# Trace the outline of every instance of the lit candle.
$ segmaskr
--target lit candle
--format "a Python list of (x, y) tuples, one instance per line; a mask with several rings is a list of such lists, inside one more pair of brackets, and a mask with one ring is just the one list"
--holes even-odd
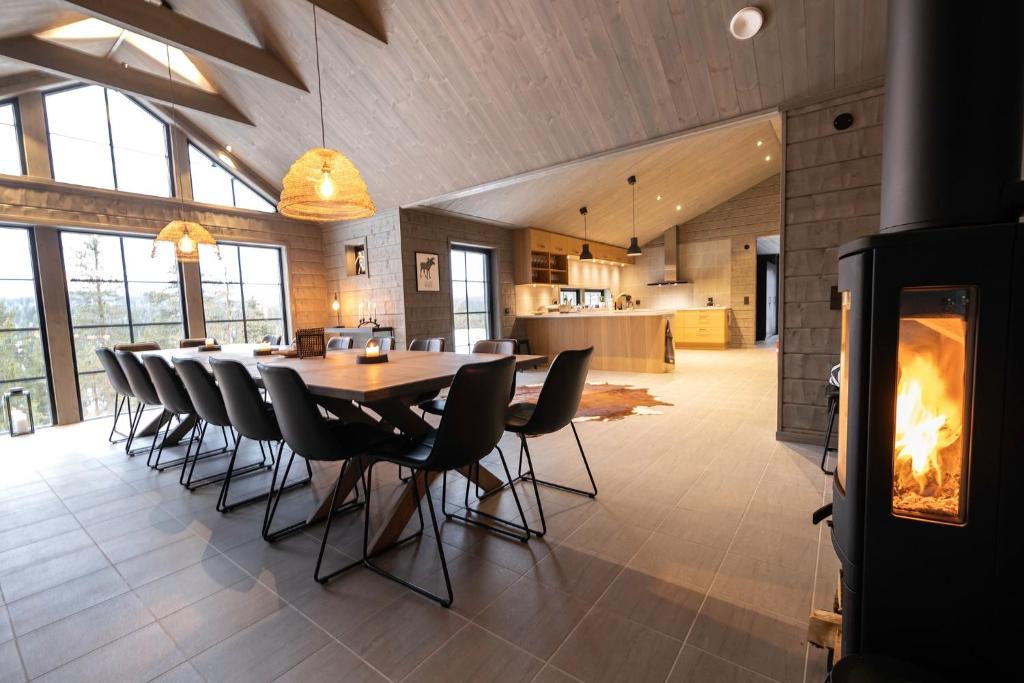
[(374, 357), (379, 356), (380, 350), (379, 342), (376, 339), (372, 338), (367, 341), (365, 348), (365, 355), (369, 357)]
[(215, 342), (216, 341), (212, 338), (206, 338), (204, 341), (206, 346), (213, 346)]
[(260, 349), (265, 351), (270, 349), (270, 343), (266, 341), (262, 341), (259, 345)]
[(27, 414), (19, 409), (13, 408), (12, 411), (12, 430), (16, 433), (23, 433), (28, 432), (30, 428)]

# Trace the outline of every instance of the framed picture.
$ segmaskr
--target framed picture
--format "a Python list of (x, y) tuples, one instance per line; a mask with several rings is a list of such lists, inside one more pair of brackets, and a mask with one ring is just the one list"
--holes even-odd
[(415, 259), (417, 291), (434, 292), (440, 292), (440, 281), (438, 259), (438, 254), (419, 252), (415, 252)]

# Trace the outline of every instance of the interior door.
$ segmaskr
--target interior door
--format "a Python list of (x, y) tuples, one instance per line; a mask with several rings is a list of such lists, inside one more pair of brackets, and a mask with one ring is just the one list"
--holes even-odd
[(770, 259), (766, 263), (765, 311), (766, 309), (765, 332), (765, 338), (769, 338), (777, 334), (778, 306), (778, 263)]

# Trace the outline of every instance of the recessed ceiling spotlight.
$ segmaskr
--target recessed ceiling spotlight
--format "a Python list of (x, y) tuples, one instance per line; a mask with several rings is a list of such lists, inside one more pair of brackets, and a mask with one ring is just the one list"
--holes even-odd
[(763, 159), (767, 162), (771, 161), (771, 155), (766, 155)]
[(225, 149), (228, 153), (230, 153), (234, 150), (233, 149), (231, 145), (227, 145), (226, 144)]
[(663, 198), (662, 197), (660, 194), (656, 196), (656, 200), (659, 201)]
[(676, 205), (675, 209), (676, 211), (680, 211), (682, 207), (681, 205)]
[(759, 140), (756, 142), (756, 146), (758, 147), (762, 147), (763, 145), (763, 140)]
[(747, 40), (755, 36), (762, 28), (764, 19), (762, 11), (756, 7), (750, 6), (741, 9), (735, 13), (729, 24), (729, 30), (733, 37), (739, 40)]

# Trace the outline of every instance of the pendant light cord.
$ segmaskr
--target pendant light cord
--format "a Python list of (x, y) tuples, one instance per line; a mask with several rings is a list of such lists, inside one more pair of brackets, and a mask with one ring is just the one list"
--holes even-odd
[[(173, 137), (178, 129), (176, 121), (176, 107), (174, 93), (174, 84), (171, 64), (170, 47), (168, 43), (165, 43), (165, 50), (167, 66), (167, 73), (169, 82), (171, 113), (171, 127), (169, 134)], [(185, 204), (183, 192), (180, 186), (180, 175), (176, 164), (174, 164), (172, 158), (172, 166), (175, 170), (175, 177), (179, 180), (177, 190), (178, 197), (182, 212), (182, 220), (184, 220), (184, 214)], [(172, 141), (171, 147), (172, 151), (175, 147)]]
[(324, 121), (321, 73), (319, 56), (318, 37), (317, 14), (317, 3), (312, 1), (313, 9), (314, 39), (315, 49), (315, 59), (317, 75), (317, 83), (322, 139), (322, 147), (326, 148), (325, 121)]
[(636, 235), (635, 228), (636, 206), (636, 199), (635, 195), (636, 189), (636, 185), (635, 181), (631, 183), (632, 191), (632, 231), (632, 235), (635, 239)]

